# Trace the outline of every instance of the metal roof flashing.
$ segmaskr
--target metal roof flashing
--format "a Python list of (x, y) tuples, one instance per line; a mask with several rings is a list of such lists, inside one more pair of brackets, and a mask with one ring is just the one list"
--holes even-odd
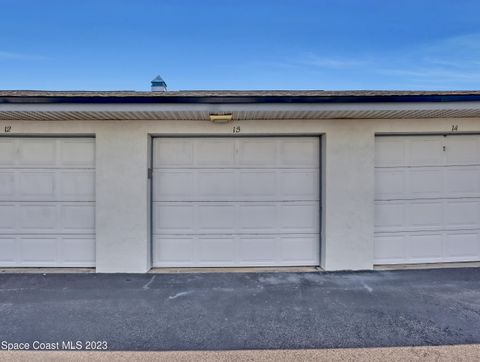
[(480, 91), (313, 91), (290, 91), (286, 90), (272, 91), (171, 91), (138, 92), (134, 91), (27, 91), (0, 91), (0, 103), (31, 104), (51, 103), (116, 104), (121, 103), (130, 104), (134, 103), (143, 104), (147, 103), (154, 104), (177, 103), (232, 104), (285, 103), (293, 104), (320, 103), (398, 103), (409, 102), (413, 103), (424, 102), (465, 102), (480, 101)]

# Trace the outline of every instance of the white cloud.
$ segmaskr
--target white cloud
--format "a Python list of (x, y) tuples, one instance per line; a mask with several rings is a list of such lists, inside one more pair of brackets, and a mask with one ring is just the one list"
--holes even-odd
[(293, 68), (312, 74), (320, 72), (337, 77), (339, 82), (345, 80), (346, 75), (353, 81), (361, 80), (368, 84), (397, 84), (410, 88), (421, 86), (425, 88), (457, 88), (461, 87), (480, 88), (480, 33), (473, 33), (441, 39), (426, 43), (404, 48), (400, 48), (396, 51), (385, 54), (380, 51), (370, 53), (367, 57), (330, 56), (330, 54), (306, 53), (291, 58), (287, 60), (270, 63), (271, 66), (279, 68)]
[(49, 57), (38, 55), (25, 54), (21, 53), (12, 52), (4, 51), (0, 51), (0, 60), (46, 60), (50, 59)]
[(333, 57), (319, 56), (312, 53), (308, 53), (296, 61), (297, 64), (311, 66), (321, 68), (346, 69), (351, 68), (355, 68), (369, 63), (365, 60), (338, 57)]
[(399, 55), (397, 59), (391, 59), (391, 64), (379, 64), (377, 70), (380, 74), (400, 77), (404, 77), (413, 82), (418, 82), (449, 85), (456, 83), (479, 86), (480, 80), (480, 34), (475, 33), (452, 37), (438, 40), (429, 44), (425, 44), (412, 49), (408, 49)]

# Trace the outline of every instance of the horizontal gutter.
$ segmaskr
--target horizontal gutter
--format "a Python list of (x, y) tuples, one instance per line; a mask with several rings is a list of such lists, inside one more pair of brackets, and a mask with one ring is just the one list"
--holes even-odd
[(0, 104), (340, 104), (345, 103), (349, 104), (356, 103), (433, 103), (456, 102), (476, 102), (480, 101), (480, 94), (467, 94), (457, 95), (453, 94), (451, 95), (391, 95), (369, 96), (254, 96), (141, 96), (25, 96), (0, 96)]

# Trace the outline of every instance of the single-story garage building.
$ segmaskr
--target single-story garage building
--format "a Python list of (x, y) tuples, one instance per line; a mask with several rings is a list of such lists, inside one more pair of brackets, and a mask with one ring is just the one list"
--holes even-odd
[(146, 272), (153, 267), (210, 267), (319, 266), (325, 270), (372, 269), (378, 265), (463, 262), (480, 261), (480, 91), (425, 92), (415, 91), (210, 91), (94, 92), (0, 91), (0, 267), (95, 267), (97, 272)]

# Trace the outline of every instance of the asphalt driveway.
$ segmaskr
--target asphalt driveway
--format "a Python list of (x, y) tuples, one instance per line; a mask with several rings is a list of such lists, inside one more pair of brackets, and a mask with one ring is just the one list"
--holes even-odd
[(0, 274), (0, 341), (18, 342), (107, 341), (109, 350), (199, 350), (303, 348), (417, 346), (480, 343), (480, 269), (476, 268), (457, 269), (329, 273), (222, 273), (200, 274), (147, 274), (143, 275), (115, 274)]

